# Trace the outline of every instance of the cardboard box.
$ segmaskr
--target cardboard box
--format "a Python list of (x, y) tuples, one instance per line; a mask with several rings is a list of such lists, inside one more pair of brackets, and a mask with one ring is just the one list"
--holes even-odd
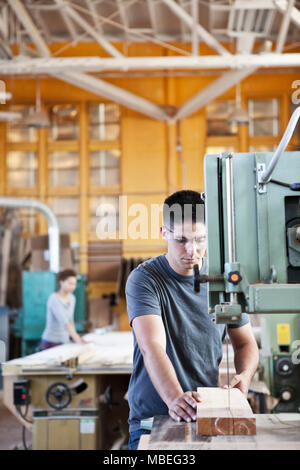
[[(39, 235), (31, 237), (30, 241), (31, 251), (31, 269), (34, 271), (49, 271), (49, 239), (48, 235)], [(70, 243), (70, 238), (69, 234), (60, 234), (60, 269), (74, 269), (74, 265), (72, 257), (72, 253)]]
[(112, 314), (110, 306), (110, 298), (102, 298), (100, 299), (90, 299), (88, 302), (88, 317), (89, 331), (92, 331), (97, 328), (101, 328), (112, 324)]
[(88, 279), (92, 282), (96, 281), (109, 282), (117, 282), (121, 265), (122, 249), (122, 245), (119, 243), (111, 243), (95, 242), (88, 245)]

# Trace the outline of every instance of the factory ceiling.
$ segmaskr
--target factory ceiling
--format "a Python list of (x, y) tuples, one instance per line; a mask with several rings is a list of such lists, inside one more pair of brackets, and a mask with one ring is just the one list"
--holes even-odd
[[(180, 119), (187, 116), (261, 68), (275, 68), (300, 67), (300, 54), (295, 51), (300, 39), (300, 1), (294, 0), (103, 0), (0, 0), (0, 77), (32, 75), (49, 75), (113, 100), (158, 120), (170, 120), (170, 115), (159, 106), (113, 85), (101, 78), (101, 73), (137, 71), (216, 70), (220, 75), (210, 86), (203, 90), (177, 110), (172, 119)], [(151, 43), (161, 46), (164, 55), (152, 57), (137, 57), (127, 54), (129, 45), (136, 42)], [(68, 46), (94, 41), (101, 46), (102, 56), (68, 57)], [(52, 43), (65, 43), (63, 57), (51, 53)], [(212, 53), (204, 54), (200, 50), (203, 44)], [(90, 72), (98, 73), (96, 78)], [(166, 57), (168, 49), (170, 54)]]

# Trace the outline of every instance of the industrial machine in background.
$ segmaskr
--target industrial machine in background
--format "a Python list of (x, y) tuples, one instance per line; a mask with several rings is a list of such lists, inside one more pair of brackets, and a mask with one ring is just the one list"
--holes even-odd
[(300, 315), (296, 314), (286, 314), (282, 315), (270, 314), (261, 316), (261, 331), (262, 361), (264, 369), (264, 379), (270, 391), (272, 396), (280, 400), (273, 410), (275, 412), (300, 412)]
[(272, 394), (279, 399), (277, 410), (284, 411), (300, 411), (300, 372), (294, 356), (299, 345), (296, 340), (300, 340), (300, 182), (300, 152), (283, 153), (291, 137), (300, 114), (300, 106), (295, 111), (275, 153), (259, 153), (206, 155), (205, 160), (205, 188), (206, 220), (208, 236), (208, 276), (200, 276), (199, 282), (208, 282), (209, 311), (214, 316), (217, 323), (233, 323), (239, 321), (242, 312), (265, 314), (262, 324), (264, 379), (269, 384)]

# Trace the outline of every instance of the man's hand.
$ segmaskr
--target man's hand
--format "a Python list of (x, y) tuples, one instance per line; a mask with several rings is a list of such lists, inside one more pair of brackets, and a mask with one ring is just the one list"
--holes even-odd
[(180, 395), (173, 400), (168, 406), (169, 410), (169, 414), (174, 421), (179, 421), (183, 420), (187, 422), (194, 421), (196, 420), (196, 413), (197, 403), (201, 401), (199, 394), (195, 392), (188, 391)]
[[(229, 388), (237, 388), (247, 397), (249, 386), (250, 386), (251, 378), (248, 373), (246, 371), (236, 375), (231, 379), (230, 383)], [(227, 388), (227, 384), (226, 386), (223, 388)]]

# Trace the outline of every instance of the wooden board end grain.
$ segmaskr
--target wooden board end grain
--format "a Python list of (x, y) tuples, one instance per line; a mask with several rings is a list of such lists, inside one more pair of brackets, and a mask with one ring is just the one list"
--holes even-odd
[(228, 394), (228, 389), (208, 387), (199, 387), (197, 390), (201, 397), (201, 401), (197, 406), (197, 434), (204, 435), (256, 435), (256, 421), (250, 406), (246, 398), (239, 389), (235, 388), (230, 389), (230, 401)]

